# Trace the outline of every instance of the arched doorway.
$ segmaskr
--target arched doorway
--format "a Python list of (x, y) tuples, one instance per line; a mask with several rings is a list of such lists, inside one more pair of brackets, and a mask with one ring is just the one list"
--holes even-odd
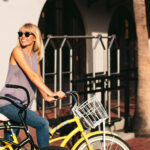
[[(120, 52), (120, 72), (121, 90), (121, 101), (126, 103), (122, 104), (125, 109), (125, 115), (124, 115), (126, 120), (125, 125), (125, 129), (127, 124), (127, 126), (128, 126), (127, 119), (129, 122), (130, 115), (129, 104), (134, 103), (135, 103), (137, 92), (137, 53), (136, 30), (133, 16), (129, 9), (123, 6), (121, 6), (117, 9), (116, 9), (112, 16), (110, 23), (109, 30), (108, 32), (111, 36), (111, 34), (115, 34), (116, 36), (117, 42), (119, 46)], [(116, 71), (116, 62), (117, 50), (115, 46), (113, 46), (111, 50), (111, 71), (114, 72)], [(111, 83), (114, 85), (117, 83)]]
[[(135, 104), (137, 92), (137, 53), (136, 30), (133, 15), (129, 10), (129, 9), (123, 6), (121, 6), (117, 9), (116, 9), (112, 16), (110, 23), (108, 34), (115, 34), (116, 36), (117, 42), (119, 46), (120, 52), (120, 83), (122, 88), (121, 89), (121, 102), (120, 107), (124, 108), (124, 112), (121, 112), (124, 114), (125, 120), (125, 130), (128, 131), (131, 129), (131, 119), (133, 115), (134, 109), (131, 114), (131, 108)], [(116, 71), (117, 50), (115, 46), (113, 46), (111, 50), (111, 71), (114, 72)], [(113, 81), (113, 83), (112, 81), (113, 87), (116, 83)]]
[[(42, 11), (41, 16), (39, 22), (39, 26), (41, 30), (43, 36), (44, 42), (47, 38), (47, 34), (54, 35), (85, 35), (84, 25), (82, 20), (81, 15), (76, 5), (73, 0), (48, 0), (45, 5)], [(86, 54), (85, 42), (75, 40), (77, 41), (72, 41), (72, 44), (77, 47), (74, 51), (74, 76), (75, 78), (79, 78), (84, 75), (86, 71), (85, 70), (86, 60), (85, 62), (86, 56), (85, 58)], [(46, 59), (51, 61), (47, 61), (46, 66), (46, 72), (52, 71), (53, 69), (53, 54), (48, 54), (54, 52), (46, 51)], [(65, 59), (65, 61), (63, 66), (64, 72), (68, 67), (68, 63), (66, 58), (69, 57), (68, 54), (67, 50), (63, 52)]]
[[(85, 35), (85, 31), (82, 18), (80, 13), (76, 5), (73, 0), (47, 0), (43, 8), (39, 21), (39, 27), (42, 33), (42, 36), (45, 43), (48, 34), (49, 35), (57, 36), (64, 35)], [(80, 39), (71, 39), (70, 42), (73, 48), (73, 60), (72, 64), (73, 68), (73, 79), (78, 79), (83, 78), (86, 72), (86, 47), (85, 40)], [(48, 73), (52, 73), (54, 70), (54, 50), (49, 44), (46, 48), (45, 53), (46, 60), (45, 65), (45, 72)], [(69, 51), (67, 45), (66, 47), (64, 46), (62, 54), (62, 71), (66, 73), (69, 69), (70, 62), (69, 61)], [(63, 87), (62, 86), (63, 90), (68, 90), (68, 86), (66, 86), (66, 82), (68, 85), (68, 74), (64, 74), (63, 77), (62, 83)], [(50, 83), (48, 86), (53, 90), (53, 86), (51, 80), (53, 80), (53, 77), (49, 77), (51, 78), (46, 78), (46, 83)], [(55, 40), (57, 50), (58, 49), (59, 49), (62, 40), (58, 39), (60, 40)]]
[[(120, 6), (113, 14), (111, 19), (108, 33), (109, 35), (114, 34), (116, 35), (117, 41), (119, 45), (120, 51), (120, 61), (121, 59), (120, 65), (121, 73), (128, 70), (129, 71), (130, 69), (134, 69), (137, 67), (136, 47), (136, 30), (135, 26), (134, 19), (132, 16), (132, 14), (126, 7), (122, 6)], [(115, 51), (112, 51), (112, 56), (111, 60), (112, 67), (112, 71), (115, 70), (115, 65), (113, 59), (115, 59)]]

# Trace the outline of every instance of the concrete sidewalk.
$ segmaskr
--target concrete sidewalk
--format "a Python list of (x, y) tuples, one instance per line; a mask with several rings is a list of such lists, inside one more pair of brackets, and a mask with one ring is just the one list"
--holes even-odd
[(118, 136), (128, 143), (132, 150), (150, 150), (150, 137), (135, 137), (135, 134), (133, 133), (117, 132), (114, 132), (118, 134)]
[[(114, 133), (115, 133), (121, 138), (128, 143), (132, 150), (150, 150), (150, 137), (135, 137), (135, 133), (131, 132), (127, 133), (123, 132), (123, 130), (115, 130)], [(117, 128), (121, 129), (124, 121), (122, 123), (121, 121), (118, 125), (117, 123)]]
[(136, 137), (131, 139), (126, 141), (130, 146), (132, 149), (133, 150), (150, 150), (150, 137)]

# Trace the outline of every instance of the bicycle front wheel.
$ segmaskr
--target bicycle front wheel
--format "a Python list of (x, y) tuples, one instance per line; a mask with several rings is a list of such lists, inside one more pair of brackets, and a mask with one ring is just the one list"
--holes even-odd
[[(127, 143), (120, 138), (114, 135), (108, 134), (106, 134), (105, 139), (105, 150), (131, 150), (131, 149)], [(104, 143), (103, 134), (97, 134), (90, 136), (88, 139), (90, 145), (92, 146), (93, 150), (103, 150), (104, 148)], [(87, 144), (86, 141), (83, 141), (78, 145), (76, 150), (88, 150)]]

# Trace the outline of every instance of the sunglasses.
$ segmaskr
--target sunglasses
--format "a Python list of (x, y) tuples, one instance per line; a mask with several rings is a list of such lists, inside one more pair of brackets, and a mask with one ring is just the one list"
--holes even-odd
[(22, 37), (24, 33), (25, 37), (29, 37), (31, 35), (35, 35), (33, 33), (29, 32), (18, 32), (18, 36), (21, 37)]

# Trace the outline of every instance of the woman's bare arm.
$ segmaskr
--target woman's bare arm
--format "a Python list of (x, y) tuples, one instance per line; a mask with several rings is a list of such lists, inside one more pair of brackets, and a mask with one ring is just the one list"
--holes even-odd
[(17, 63), (22, 69), (29, 78), (37, 87), (41, 93), (44, 98), (47, 98), (48, 101), (51, 101), (50, 97), (49, 100), (47, 95), (51, 96), (55, 96), (55, 93), (50, 90), (44, 83), (40, 75), (34, 72), (26, 60), (24, 55), (20, 48), (18, 47), (14, 49), (11, 56), (11, 63)]

